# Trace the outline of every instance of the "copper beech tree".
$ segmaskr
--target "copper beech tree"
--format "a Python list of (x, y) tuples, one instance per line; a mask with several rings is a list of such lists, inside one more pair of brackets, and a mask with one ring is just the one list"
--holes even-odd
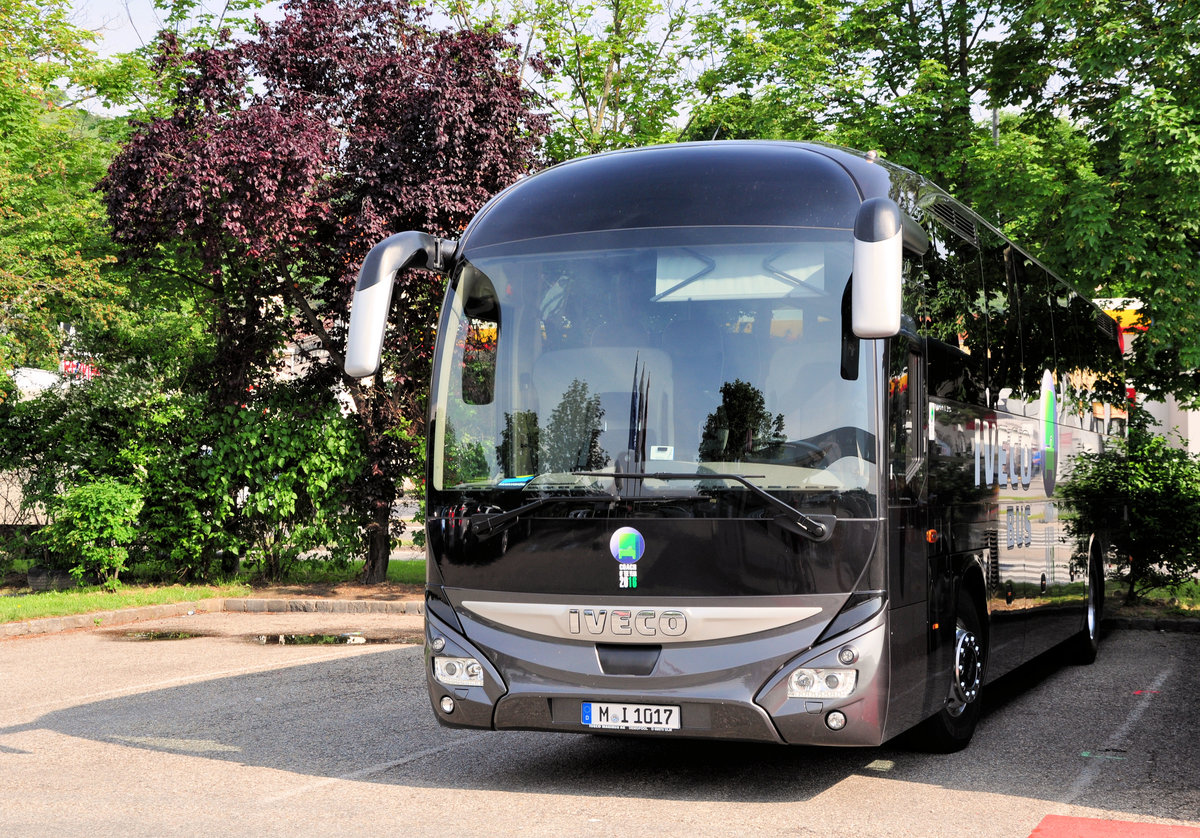
[(209, 398), (220, 411), (245, 402), (250, 388), (268, 388), (283, 341), (303, 335), (328, 353), (331, 364), (314, 364), (308, 372), (332, 401), (337, 384), (345, 388), (354, 405), (367, 464), (346, 500), (367, 535), (364, 582), (384, 580), (392, 538), (404, 527), (392, 514), (405, 476), (422, 480), (425, 401), (442, 279), (420, 271), (400, 277), (380, 374), (362, 382), (344, 376), (341, 362), (348, 308), (359, 263), (371, 246), (389, 234), (411, 228), (453, 238), (490, 196), (536, 166), (546, 121), (533, 111), (505, 33), (478, 30), (436, 31), (427, 26), (426, 13), (400, 0), (294, 0), (277, 23), (258, 22), (255, 35), (238, 41), (225, 32), (212, 47), (188, 52), (169, 34), (161, 36), (156, 68), (170, 93), (169, 115), (139, 125), (101, 184), (114, 234), (129, 255), (198, 297), (217, 345)]

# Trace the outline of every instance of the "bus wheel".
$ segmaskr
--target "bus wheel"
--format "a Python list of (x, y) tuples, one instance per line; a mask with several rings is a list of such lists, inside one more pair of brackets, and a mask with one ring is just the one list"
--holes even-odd
[(954, 659), (948, 692), (943, 708), (935, 715), (924, 722), (920, 730), (920, 742), (924, 747), (937, 752), (947, 753), (961, 750), (969, 743), (981, 714), (981, 692), (986, 655), (978, 606), (966, 592), (960, 592), (957, 607)]
[(1104, 578), (1102, 565), (1099, 555), (1093, 550), (1089, 559), (1088, 574), (1087, 599), (1082, 626), (1078, 634), (1070, 641), (1069, 658), (1072, 663), (1084, 665), (1093, 663), (1097, 656), (1101, 621), (1103, 616), (1104, 592)]

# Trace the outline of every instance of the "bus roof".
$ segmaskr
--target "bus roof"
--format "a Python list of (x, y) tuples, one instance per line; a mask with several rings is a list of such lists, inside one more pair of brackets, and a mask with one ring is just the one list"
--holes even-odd
[(896, 193), (899, 179), (917, 177), (896, 166), (876, 164), (864, 156), (830, 146), (780, 141), (726, 141), (665, 145), (611, 152), (569, 161), (517, 182), (492, 200), (469, 225), (462, 238), (463, 252), (503, 243), (596, 231), (704, 226), (813, 227), (850, 228), (863, 199)]

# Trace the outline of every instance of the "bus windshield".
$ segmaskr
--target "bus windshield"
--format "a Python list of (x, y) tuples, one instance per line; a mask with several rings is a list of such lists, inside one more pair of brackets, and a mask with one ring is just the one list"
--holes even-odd
[[(878, 492), (874, 421), (877, 384), (872, 343), (861, 344), (844, 333), (842, 311), (852, 254), (851, 232), (838, 229), (773, 229), (754, 233), (697, 228), (564, 236), (505, 246), (504, 252), (469, 254), (451, 281), (442, 327), (445, 338), (434, 388), (433, 481), (435, 490), (498, 489), (679, 495), (690, 490), (680, 475), (696, 475), (694, 490), (712, 486), (745, 491), (743, 483), (718, 477), (731, 474), (802, 504), (805, 496), (851, 492), (873, 496)], [(623, 481), (622, 475), (671, 475), (671, 479)]]

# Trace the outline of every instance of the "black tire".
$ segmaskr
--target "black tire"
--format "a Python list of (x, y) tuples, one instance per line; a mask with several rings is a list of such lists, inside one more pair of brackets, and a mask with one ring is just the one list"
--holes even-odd
[(1068, 642), (1067, 653), (1069, 662), (1079, 665), (1088, 665), (1094, 662), (1097, 658), (1101, 622), (1103, 617), (1104, 595), (1104, 575), (1100, 557), (1094, 549), (1089, 559), (1087, 599), (1082, 625), (1078, 634)]
[(924, 750), (940, 753), (949, 753), (961, 750), (970, 742), (981, 714), (981, 693), (987, 655), (979, 607), (971, 596), (964, 591), (960, 591), (957, 602), (956, 629), (954, 659), (944, 707), (917, 728), (914, 741)]

